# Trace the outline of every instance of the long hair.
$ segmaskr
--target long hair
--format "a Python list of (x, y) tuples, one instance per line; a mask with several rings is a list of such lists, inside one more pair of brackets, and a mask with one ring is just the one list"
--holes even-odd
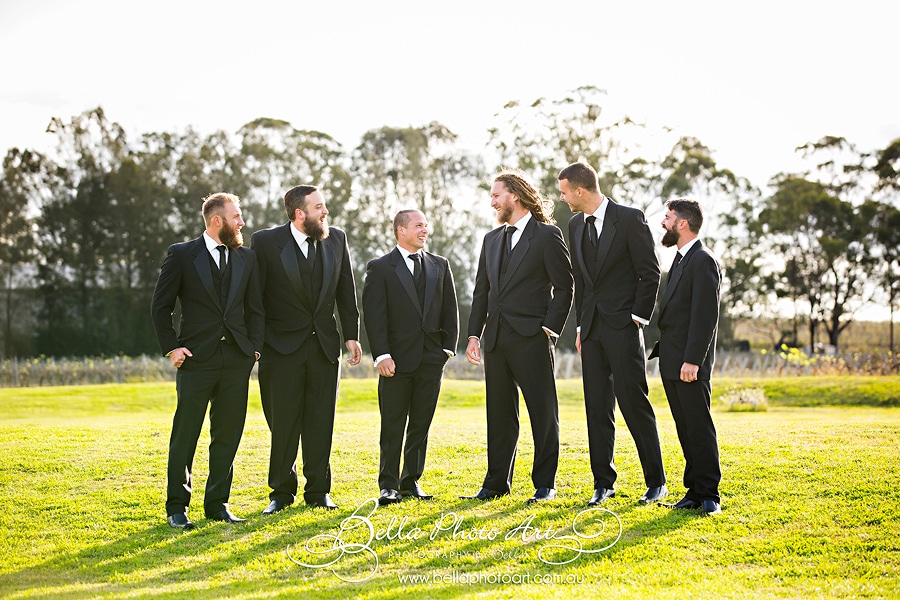
[(522, 170), (505, 168), (494, 178), (494, 182), (502, 182), (510, 193), (514, 194), (525, 208), (529, 210), (535, 219), (544, 223), (554, 224), (553, 211), (553, 203), (541, 197), (540, 193), (527, 181)]

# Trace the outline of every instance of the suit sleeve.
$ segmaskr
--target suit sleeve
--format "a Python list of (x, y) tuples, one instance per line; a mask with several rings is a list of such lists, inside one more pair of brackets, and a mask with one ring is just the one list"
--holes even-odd
[(441, 329), (446, 333), (442, 348), (456, 352), (458, 343), (459, 331), (459, 324), (458, 305), (453, 276), (448, 262), (445, 262), (445, 269), (443, 287), (442, 312), (441, 319)]
[(552, 296), (547, 313), (541, 325), (558, 334), (562, 332), (572, 304), (573, 294), (573, 273), (569, 253), (559, 228), (551, 226), (548, 243), (544, 249), (544, 266), (550, 280), (552, 288)]
[(151, 314), (158, 341), (161, 351), (164, 355), (180, 346), (173, 322), (173, 313), (176, 301), (181, 284), (181, 268), (173, 245), (169, 247), (168, 252), (160, 269), (159, 277), (151, 300)]
[(574, 277), (574, 301), (576, 321), (576, 325), (580, 326), (581, 322), (582, 306), (585, 285), (582, 272), (580, 268), (575, 267), (575, 256), (579, 251), (575, 246), (576, 243), (574, 217), (569, 222), (569, 237), (570, 243), (573, 243), (573, 249), (571, 253), (573, 277)]
[(345, 342), (349, 340), (358, 340), (360, 324), (359, 313), (356, 298), (356, 290), (353, 275), (349, 249), (345, 235), (344, 234), (342, 260), (336, 290), (336, 303), (341, 322), (342, 335)]
[(486, 265), (486, 243), (483, 242), (477, 269), (471, 309), (467, 332), (468, 338), (475, 337), (480, 338), (483, 332), (487, 315), (488, 301), (488, 297), (490, 289)]
[(364, 322), (373, 358), (390, 353), (388, 337), (387, 292), (385, 279), (374, 260), (368, 263), (364, 281), (362, 297)]
[(688, 336), (685, 348), (683, 362), (700, 365), (704, 362), (716, 333), (719, 311), (719, 297), (721, 277), (720, 267), (714, 257), (705, 252), (696, 254), (692, 263), (696, 261), (695, 272), (692, 279), (691, 296), (690, 320), (688, 326)]
[(262, 298), (262, 291), (259, 273), (260, 269), (260, 261), (258, 257), (252, 250), (248, 249), (246, 253), (252, 267), (244, 298), (244, 313), (247, 326), (248, 336), (256, 352), (262, 353), (263, 348), (265, 324), (264, 304)]
[(653, 238), (643, 212), (637, 211), (637, 220), (631, 224), (628, 240), (629, 250), (634, 270), (639, 278), (635, 293), (634, 304), (631, 313), (650, 321), (655, 305), (660, 281), (660, 270), (658, 260), (655, 252)]

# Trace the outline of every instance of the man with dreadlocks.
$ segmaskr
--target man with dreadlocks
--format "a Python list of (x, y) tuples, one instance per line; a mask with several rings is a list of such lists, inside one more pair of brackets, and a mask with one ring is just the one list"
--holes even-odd
[(518, 387), (522, 393), (530, 417), (534, 443), (533, 483), (536, 490), (528, 502), (549, 501), (556, 496), (555, 479), (559, 456), (559, 416), (553, 364), (556, 341), (565, 324), (572, 303), (574, 282), (569, 255), (561, 233), (552, 220), (552, 202), (546, 202), (518, 170), (505, 170), (495, 177), (491, 190), (491, 205), (501, 226), (486, 234), (479, 259), (468, 330), (467, 360), (473, 364), (481, 364), (483, 342), (486, 394), (488, 468), (480, 491), (463, 499), (487, 500), (510, 493), (519, 429)]

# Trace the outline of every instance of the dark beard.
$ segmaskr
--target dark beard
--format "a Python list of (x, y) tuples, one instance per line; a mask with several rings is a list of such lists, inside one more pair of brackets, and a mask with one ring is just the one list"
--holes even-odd
[(316, 242), (320, 242), (328, 237), (329, 233), (329, 230), (322, 226), (322, 221), (314, 221), (310, 219), (303, 220), (303, 230), (305, 234)]
[(230, 249), (235, 249), (241, 247), (243, 244), (242, 232), (226, 223), (223, 226), (219, 233), (220, 242)]
[(670, 247), (676, 245), (679, 239), (678, 232), (667, 229), (661, 241), (662, 245), (666, 247)]
[(498, 211), (497, 216), (497, 220), (499, 224), (508, 224), (512, 216), (512, 207), (507, 206)]

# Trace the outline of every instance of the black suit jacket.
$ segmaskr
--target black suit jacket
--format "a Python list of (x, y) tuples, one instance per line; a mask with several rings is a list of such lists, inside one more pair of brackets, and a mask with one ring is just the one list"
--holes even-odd
[(660, 269), (654, 249), (654, 241), (643, 212), (637, 209), (620, 205), (610, 198), (598, 243), (596, 266), (593, 274), (589, 269), (583, 253), (583, 241), (585, 233), (585, 214), (574, 214), (568, 223), (575, 276), (575, 302), (577, 323), (581, 328), (581, 339), (585, 339), (590, 332), (596, 313), (612, 328), (621, 329), (631, 324), (633, 314), (650, 321), (654, 307), (660, 279)]
[(558, 334), (562, 332), (572, 303), (573, 287), (572, 265), (561, 232), (556, 226), (540, 222), (532, 217), (527, 224), (509, 258), (508, 266), (502, 278), (500, 274), (503, 239), (503, 227), (496, 228), (485, 235), (477, 271), (470, 319), (468, 326), (468, 337), (483, 337), (485, 351), (492, 351), (496, 340), (501, 312), (512, 328), (522, 336), (534, 336), (545, 327)]
[[(194, 240), (170, 246), (161, 268), (151, 304), (152, 318), (161, 350), (165, 354), (180, 346), (188, 348), (197, 362), (210, 357), (223, 335), (227, 332), (245, 355), (252, 356), (263, 348), (264, 316), (259, 283), (257, 257), (253, 251), (245, 248), (232, 249), (230, 253), (231, 283), (225, 306), (221, 305), (220, 295), (213, 282), (210, 256), (202, 236)], [(172, 316), (176, 300), (181, 299), (181, 317), (178, 333), (174, 328)]]
[(318, 244), (323, 270), (322, 288), (314, 306), (310, 306), (307, 293), (300, 274), (295, 240), (289, 229), (293, 225), (289, 222), (284, 225), (258, 231), (251, 236), (251, 246), (258, 256), (265, 314), (265, 343), (281, 354), (294, 353), (314, 331), (325, 354), (333, 361), (340, 361), (342, 340), (334, 316), (336, 306), (340, 319), (344, 342), (359, 339), (359, 315), (349, 250), (345, 233), (339, 229), (330, 226), (328, 237)]
[(427, 252), (422, 252), (425, 283), (424, 308), (420, 305), (413, 278), (400, 251), (396, 247), (393, 251), (368, 263), (362, 298), (365, 324), (373, 357), (390, 354), (398, 372), (412, 372), (420, 365), (426, 348), (443, 356), (443, 348), (456, 352), (459, 330), (457, 299), (452, 275), (446, 258)]
[(681, 366), (684, 362), (699, 365), (698, 380), (710, 380), (715, 356), (721, 277), (721, 267), (715, 256), (698, 240), (689, 250), (671, 273), (660, 302), (658, 324), (661, 335), (649, 358), (659, 357), (660, 376), (666, 379), (679, 379)]

